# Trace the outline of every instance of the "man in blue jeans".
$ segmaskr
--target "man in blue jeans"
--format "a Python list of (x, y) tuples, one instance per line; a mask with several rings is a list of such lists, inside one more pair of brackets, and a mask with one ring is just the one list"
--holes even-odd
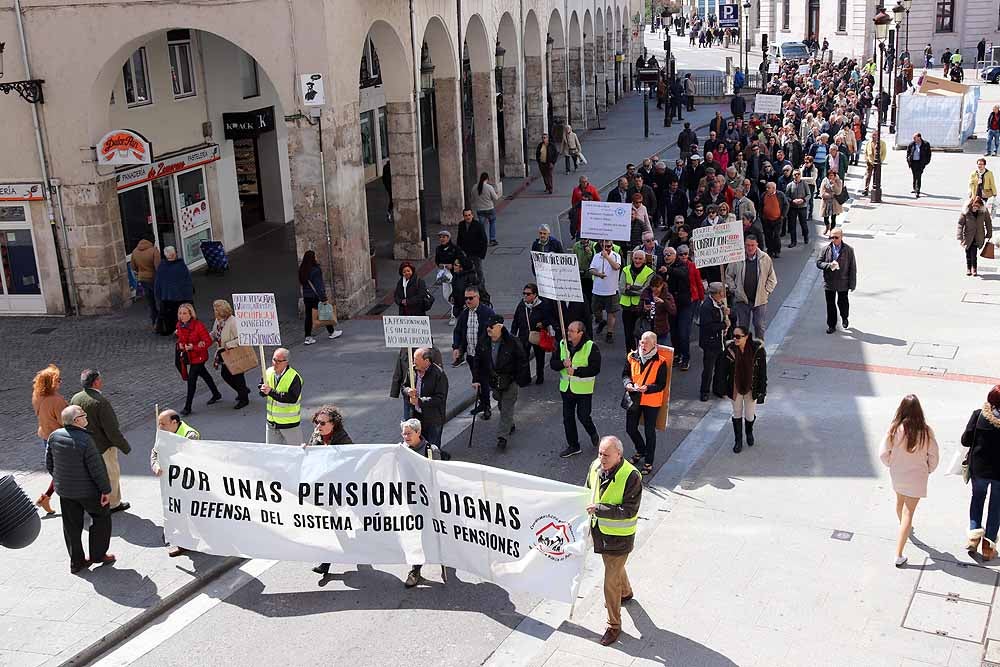
[(1000, 105), (994, 105), (991, 113), (988, 118), (987, 124), (988, 138), (985, 156), (991, 155), (996, 156), (1000, 147)]

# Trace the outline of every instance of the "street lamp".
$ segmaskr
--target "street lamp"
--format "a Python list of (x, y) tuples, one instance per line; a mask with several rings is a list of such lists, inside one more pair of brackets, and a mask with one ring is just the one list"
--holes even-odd
[[(8, 95), (11, 91), (16, 92), (27, 102), (32, 104), (44, 102), (42, 88), (44, 80), (36, 79), (11, 82), (0, 82), (0, 92)], [(0, 41), (0, 78), (3, 78), (3, 55), (5, 43)]]
[(670, 89), (673, 83), (673, 78), (674, 68), (672, 63), (673, 57), (671, 53), (671, 38), (669, 29), (670, 19), (675, 10), (674, 2), (668, 2), (664, 7), (661, 14), (665, 29), (664, 49), (665, 53), (664, 62), (665, 71), (664, 74), (667, 90), (664, 101), (664, 119), (663, 124), (666, 128), (672, 126), (672, 109), (670, 101)]
[[(901, 0), (905, 11), (906, 25), (906, 29), (904, 47), (909, 58), (908, 44), (909, 28), (909, 17), (910, 11), (912, 4), (912, 0)], [(913, 58), (910, 58), (911, 63)]]
[(892, 91), (892, 103), (890, 121), (890, 133), (895, 135), (896, 129), (897, 99), (899, 91), (898, 76), (897, 71), (901, 71), (900, 64), (900, 55), (898, 47), (899, 33), (904, 19), (905, 9), (901, 1), (899, 1), (892, 10), (895, 28), (894, 35), (894, 53), (892, 79), (891, 83)]
[(889, 25), (893, 19), (886, 13), (885, 8), (880, 6), (877, 13), (873, 19), (875, 33), (875, 37), (882, 53), (882, 61), (879, 70), (879, 90), (877, 112), (878, 121), (876, 130), (871, 139), (874, 143), (875, 162), (874, 167), (874, 182), (870, 200), (873, 203), (881, 203), (882, 199), (881, 182), (881, 154), (880, 145), (881, 141), (880, 132), (883, 121), (883, 106), (882, 101), (885, 47)]
[(742, 48), (741, 59), (745, 58), (744, 67), (744, 75), (748, 77), (749, 67), (749, 52), (750, 47), (749, 32), (749, 20), (752, 7), (751, 0), (746, 0), (743, 4), (745, 23), (745, 29), (742, 38)]

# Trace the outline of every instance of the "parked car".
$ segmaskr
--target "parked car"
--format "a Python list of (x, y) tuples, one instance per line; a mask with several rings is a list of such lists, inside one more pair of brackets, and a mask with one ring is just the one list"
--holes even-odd
[(772, 59), (777, 60), (781, 59), (798, 60), (804, 61), (810, 59), (810, 53), (808, 48), (803, 42), (785, 42), (780, 44), (771, 44), (769, 48), (769, 54)]
[(998, 83), (1000, 80), (1000, 66), (992, 66), (982, 70), (979, 77), (987, 83)]

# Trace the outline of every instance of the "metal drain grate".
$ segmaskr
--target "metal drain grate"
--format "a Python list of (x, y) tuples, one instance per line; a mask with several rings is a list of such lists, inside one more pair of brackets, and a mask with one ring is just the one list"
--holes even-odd
[(841, 530), (834, 530), (831, 535), (831, 539), (843, 541), (851, 541), (853, 537), (853, 532)]
[(807, 371), (793, 370), (789, 369), (785, 369), (781, 371), (780, 377), (784, 379), (800, 380), (804, 380), (808, 377), (809, 373)]
[(902, 623), (902, 628), (976, 644), (985, 643), (990, 613), (1000, 573), (978, 565), (927, 557), (921, 567), (921, 572)]
[(520, 255), (524, 253), (526, 247), (505, 247), (497, 246), (492, 252), (493, 255)]
[(944, 376), (947, 372), (946, 368), (937, 367), (933, 366), (922, 366), (919, 368), (919, 372), (926, 375), (937, 376)]
[(31, 335), (46, 335), (50, 334), (55, 331), (55, 327), (41, 327), (31, 331)]

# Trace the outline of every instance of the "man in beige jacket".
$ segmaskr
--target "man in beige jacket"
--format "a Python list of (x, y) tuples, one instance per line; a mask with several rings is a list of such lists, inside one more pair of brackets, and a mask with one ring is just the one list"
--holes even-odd
[(149, 235), (144, 235), (133, 250), (131, 254), (131, 263), (133, 272), (137, 281), (142, 285), (148, 305), (151, 323), (155, 329), (159, 315), (154, 290), (154, 282), (156, 270), (160, 263), (160, 252)]
[(767, 324), (766, 318), (768, 298), (778, 284), (771, 257), (759, 250), (759, 242), (753, 234), (748, 234), (745, 239), (746, 260), (727, 265), (725, 279), (726, 287), (734, 295), (733, 312), (735, 318), (732, 324), (748, 327), (752, 324), (754, 337), (763, 342)]

